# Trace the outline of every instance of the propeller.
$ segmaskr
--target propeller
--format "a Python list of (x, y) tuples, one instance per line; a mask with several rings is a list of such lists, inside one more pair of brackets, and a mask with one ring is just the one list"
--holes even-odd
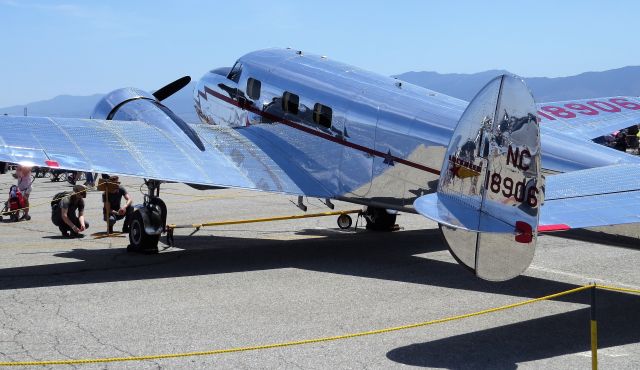
[(178, 79), (168, 84), (154, 92), (153, 95), (159, 102), (169, 97), (180, 90), (187, 85), (188, 85), (191, 80), (191, 76), (185, 76)]

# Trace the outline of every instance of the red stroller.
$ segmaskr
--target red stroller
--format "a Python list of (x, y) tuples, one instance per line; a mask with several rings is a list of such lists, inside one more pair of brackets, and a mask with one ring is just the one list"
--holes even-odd
[(15, 222), (19, 220), (19, 214), (21, 209), (25, 208), (25, 202), (24, 198), (22, 194), (16, 185), (11, 185), (9, 193), (9, 199), (5, 202), (4, 207), (0, 216), (0, 222), (5, 214), (9, 214), (10, 220)]

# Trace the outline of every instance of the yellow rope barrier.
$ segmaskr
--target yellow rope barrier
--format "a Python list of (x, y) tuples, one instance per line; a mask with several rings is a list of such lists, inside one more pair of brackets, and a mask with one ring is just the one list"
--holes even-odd
[(99, 363), (152, 360), (174, 358), (211, 355), (267, 349), (301, 345), (315, 343), (339, 340), (404, 330), (473, 317), (486, 314), (492, 313), (563, 296), (593, 288), (595, 285), (587, 285), (565, 291), (537, 298), (503, 306), (466, 314), (412, 324), (368, 331), (342, 335), (303, 340), (285, 342), (263, 345), (250, 346), (206, 351), (190, 352), (171, 354), (164, 354), (140, 356), (87, 359), (65, 360), (37, 361), (11, 362), (0, 362), (0, 366), (31, 366), (54, 365), (68, 365), (94, 363)]
[(219, 226), (240, 224), (253, 223), (276, 221), (309, 218), (336, 215), (360, 213), (362, 210), (342, 210), (344, 211), (339, 211), (315, 213), (296, 215), (280, 216), (265, 218), (235, 220), (211, 222), (198, 224), (192, 224), (180, 225), (170, 224), (166, 226), (170, 229), (185, 228), (200, 228), (208, 226)]
[(263, 197), (264, 195), (259, 193), (254, 195), (255, 194), (245, 194), (239, 195), (241, 194), (233, 195), (235, 194), (216, 195), (206, 194), (202, 195), (198, 194), (180, 193), (172, 192), (164, 190), (161, 193), (166, 194), (173, 195), (192, 198), (213, 199), (227, 199), (244, 198)]
[(617, 287), (609, 286), (597, 284), (595, 284), (598, 289), (623, 292), (636, 294), (640, 294), (640, 289), (636, 289)]

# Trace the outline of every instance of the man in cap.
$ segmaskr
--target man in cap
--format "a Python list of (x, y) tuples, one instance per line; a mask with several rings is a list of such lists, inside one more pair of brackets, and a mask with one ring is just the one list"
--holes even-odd
[[(109, 206), (109, 232), (113, 232), (113, 227), (118, 220), (124, 219), (122, 230), (123, 234), (129, 232), (129, 228), (131, 217), (133, 213), (132, 198), (125, 188), (120, 183), (118, 176), (110, 176), (106, 181)], [(103, 193), (102, 198), (104, 206), (103, 209), (103, 217), (106, 222), (107, 218), (107, 201)], [(122, 206), (122, 199), (125, 198), (125, 204)]]
[[(52, 222), (58, 227), (64, 237), (80, 237), (80, 233), (88, 229), (89, 223), (84, 220), (84, 199), (86, 196), (87, 188), (83, 185), (73, 185), (73, 193), (61, 193), (57, 194), (52, 201)], [(78, 213), (76, 217), (76, 209)]]

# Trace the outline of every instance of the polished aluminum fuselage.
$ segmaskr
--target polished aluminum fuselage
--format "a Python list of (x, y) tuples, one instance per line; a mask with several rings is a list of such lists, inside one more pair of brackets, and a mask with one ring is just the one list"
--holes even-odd
[[(436, 191), (442, 160), (452, 132), (468, 103), (464, 101), (401, 81), (373, 73), (319, 56), (288, 49), (268, 49), (247, 54), (238, 60), (236, 67), (241, 66), (241, 74), (233, 81), (218, 70), (208, 73), (199, 81), (195, 93), (196, 111), (204, 122), (237, 128), (238, 132), (259, 135), (290, 158), (289, 166), (303, 169), (319, 182), (337, 199), (398, 210), (413, 210), (413, 202), (418, 196)], [(607, 164), (615, 159), (606, 159), (600, 154), (584, 154), (578, 159), (568, 157), (567, 144), (564, 140), (555, 138), (544, 148), (550, 155), (546, 168), (557, 170), (570, 170)], [(324, 127), (313, 121), (313, 110), (316, 103), (332, 108), (331, 127)], [(288, 113), (278, 109), (285, 91), (299, 96), (299, 110), (297, 114)], [(249, 77), (261, 82), (260, 96), (252, 99), (247, 92)]]

